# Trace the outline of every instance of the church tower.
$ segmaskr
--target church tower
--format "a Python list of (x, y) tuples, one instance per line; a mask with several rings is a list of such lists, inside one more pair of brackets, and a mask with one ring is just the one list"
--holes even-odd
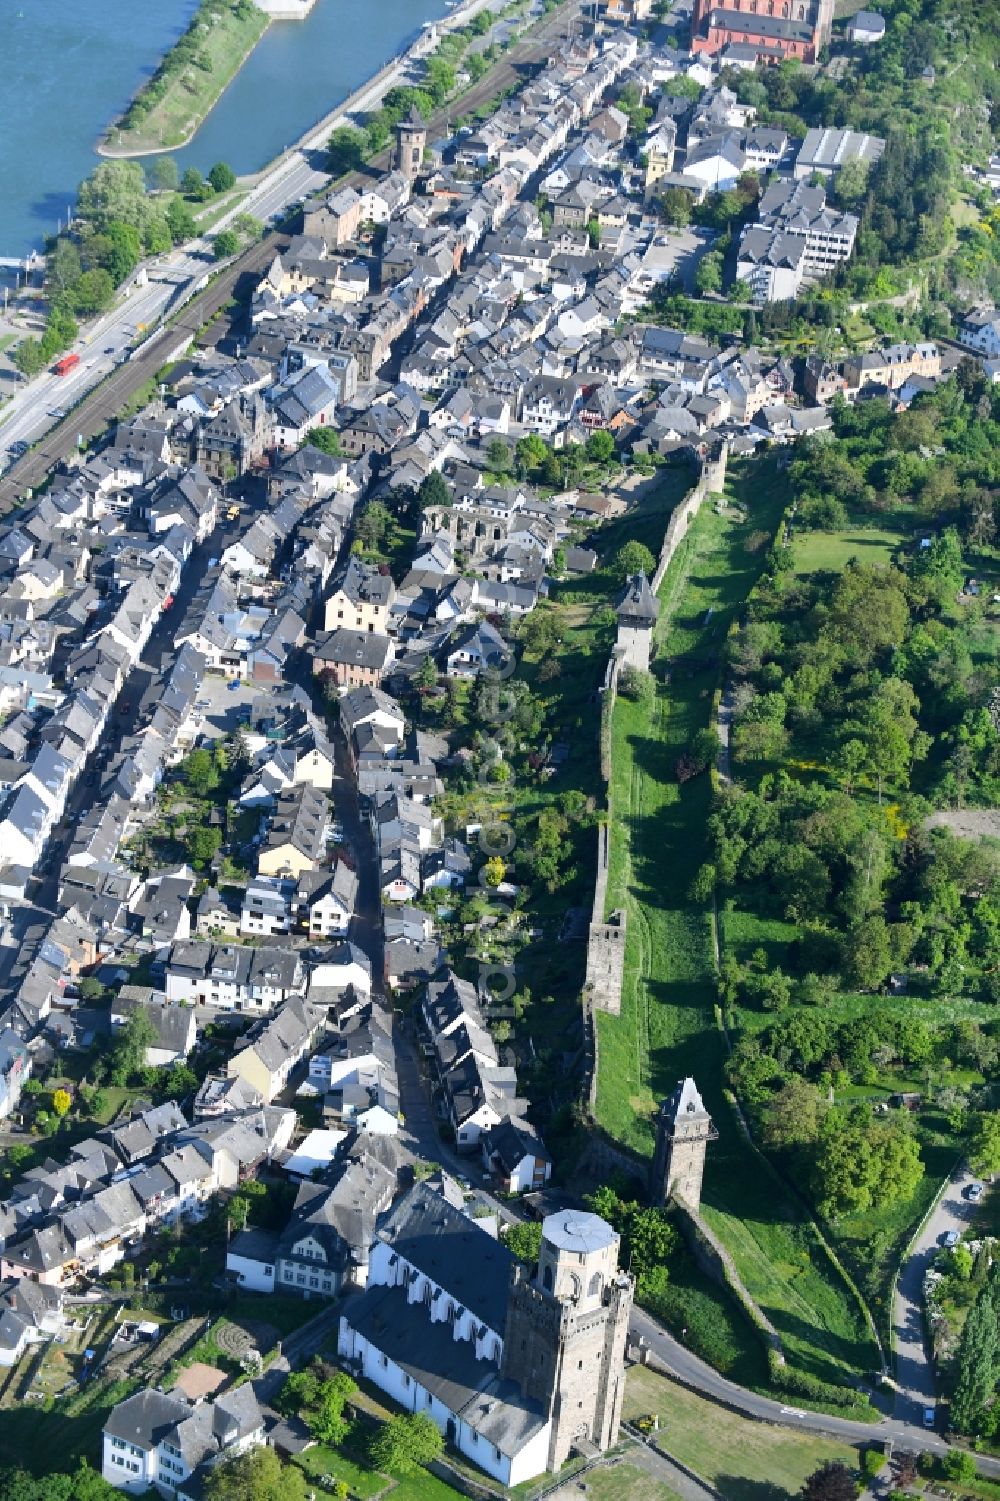
[(634, 1289), (633, 1279), (618, 1268), (619, 1236), (599, 1217), (590, 1213), (565, 1211), (545, 1218), (537, 1268), (532, 1274), (521, 1264), (514, 1265), (509, 1293), (501, 1375), (519, 1385), (522, 1397), (537, 1402), (551, 1422), (547, 1469), (558, 1471), (573, 1449), (605, 1451), (617, 1441), (625, 1383), (625, 1346)]
[(651, 1195), (655, 1203), (662, 1205), (672, 1197), (682, 1200), (695, 1211), (699, 1209), (706, 1156), (707, 1144), (719, 1137), (692, 1078), (687, 1078), (679, 1082), (672, 1094), (660, 1104), (656, 1128), (656, 1145), (652, 1171)]
[(395, 169), (403, 174), (412, 181), (418, 176), (422, 165), (427, 138), (427, 127), (414, 105), (408, 117), (397, 124), (397, 138), (395, 164)]

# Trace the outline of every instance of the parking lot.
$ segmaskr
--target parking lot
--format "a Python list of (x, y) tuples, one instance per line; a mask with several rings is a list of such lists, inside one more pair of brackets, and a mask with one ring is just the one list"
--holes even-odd
[(203, 681), (198, 701), (198, 711), (201, 716), (199, 731), (206, 740), (213, 740), (223, 738), (241, 723), (248, 721), (250, 708), (267, 692), (266, 687), (239, 680), (237, 688), (232, 689), (229, 685), (232, 680), (215, 673), (207, 673)]

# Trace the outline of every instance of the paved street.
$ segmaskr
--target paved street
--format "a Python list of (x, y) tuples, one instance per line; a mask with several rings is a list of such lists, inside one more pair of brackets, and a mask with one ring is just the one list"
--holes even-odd
[[(752, 1418), (856, 1443), (892, 1440), (895, 1446), (916, 1453), (928, 1451), (942, 1456), (950, 1447), (937, 1433), (924, 1429), (922, 1424), (886, 1417), (876, 1424), (804, 1410), (757, 1394), (731, 1383), (671, 1336), (641, 1309), (635, 1307), (630, 1324), (631, 1333), (642, 1338), (667, 1374), (676, 1376), (682, 1383)], [(1000, 1460), (977, 1455), (977, 1464), (984, 1475), (1000, 1478)]]
[(948, 1231), (962, 1232), (969, 1227), (974, 1215), (974, 1207), (965, 1196), (966, 1189), (975, 1179), (965, 1164), (961, 1164), (953, 1175), (900, 1273), (893, 1303), (892, 1315), (896, 1346), (896, 1374), (899, 1385), (895, 1408), (895, 1418), (908, 1423), (920, 1425), (925, 1407), (934, 1406), (936, 1398), (933, 1368), (925, 1345), (922, 1300), (922, 1288), (925, 1274)]

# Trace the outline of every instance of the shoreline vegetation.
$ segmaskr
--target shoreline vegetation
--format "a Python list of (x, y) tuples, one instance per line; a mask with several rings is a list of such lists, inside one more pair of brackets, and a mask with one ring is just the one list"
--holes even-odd
[(163, 58), (152, 78), (142, 86), (122, 115), (109, 126), (96, 151), (108, 158), (134, 158), (178, 149), (188, 144), (251, 54), (269, 26), (272, 19), (251, 0), (203, 0), (185, 32)]

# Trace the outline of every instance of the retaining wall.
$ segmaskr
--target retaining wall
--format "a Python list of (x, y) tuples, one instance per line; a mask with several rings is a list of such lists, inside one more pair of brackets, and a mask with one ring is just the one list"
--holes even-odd
[(682, 1199), (674, 1197), (672, 1201), (678, 1226), (698, 1266), (715, 1281), (729, 1289), (740, 1304), (766, 1344), (780, 1362), (785, 1363), (780, 1336), (750, 1294), (742, 1280), (731, 1256), (701, 1216)]

